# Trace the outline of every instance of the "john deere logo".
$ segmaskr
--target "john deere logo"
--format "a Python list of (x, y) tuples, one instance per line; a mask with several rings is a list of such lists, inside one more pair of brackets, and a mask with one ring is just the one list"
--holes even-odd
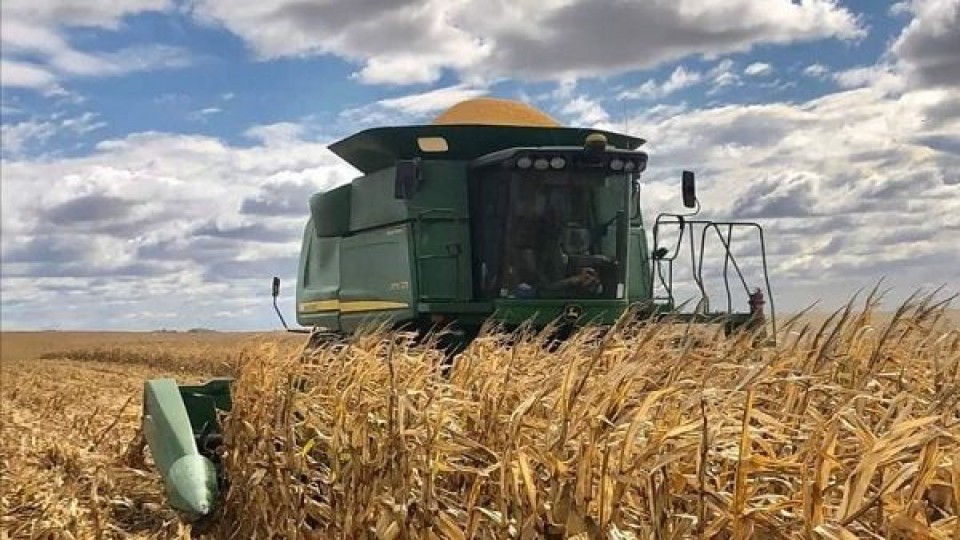
[(580, 318), (582, 314), (582, 308), (578, 305), (573, 304), (565, 306), (563, 315), (565, 319), (570, 320), (575, 320)]

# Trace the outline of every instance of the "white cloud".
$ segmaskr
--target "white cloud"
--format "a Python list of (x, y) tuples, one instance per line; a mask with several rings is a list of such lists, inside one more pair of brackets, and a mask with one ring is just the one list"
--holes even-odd
[(75, 48), (66, 40), (66, 28), (86, 27), (104, 30), (118, 30), (124, 17), (148, 11), (163, 11), (171, 6), (166, 0), (147, 0), (145, 1), (73, 3), (59, 1), (7, 2), (2, 5), (2, 17), (0, 21), (0, 40), (3, 46), (3, 86), (58, 91), (58, 80), (74, 76), (102, 76), (126, 74), (135, 71), (182, 67), (193, 62), (185, 49), (157, 44), (139, 44), (108, 51), (82, 51)]
[(194, 61), (193, 56), (186, 49), (164, 45), (154, 44), (128, 47), (116, 51), (98, 54), (106, 66), (102, 69), (89, 74), (94, 75), (119, 75), (132, 72), (165, 69), (174, 69), (190, 66)]
[[(92, 155), (74, 158), (14, 159), (4, 160), (2, 211), (4, 278), (2, 286), (4, 327), (40, 322), (65, 327), (148, 329), (159, 322), (153, 317), (128, 322), (120, 317), (129, 310), (112, 311), (109, 307), (121, 301), (143, 313), (156, 310), (184, 313), (183, 326), (223, 326), (212, 314), (225, 309), (252, 307), (273, 274), (289, 280), (295, 273), (300, 234), (308, 211), (307, 196), (352, 178), (355, 172), (326, 149), (325, 144), (303, 141), (296, 134), (305, 131), (285, 124), (254, 128), (248, 131), (270, 143), (246, 148), (231, 146), (211, 137), (145, 133), (100, 143)], [(249, 314), (235, 324), (248, 325), (272, 324), (271, 320)]]
[(364, 127), (379, 125), (395, 125), (431, 122), (437, 114), (461, 101), (486, 95), (488, 91), (485, 87), (461, 84), (443, 87), (424, 92), (404, 95), (397, 97), (382, 99), (367, 105), (343, 111), (339, 116), (355, 130)]
[(741, 79), (734, 69), (734, 62), (729, 59), (724, 59), (708, 72), (707, 76), (712, 82), (712, 86), (706, 95), (715, 95), (728, 86), (738, 86), (742, 85)]
[(955, 289), (960, 280), (960, 259), (953, 245), (959, 223), (955, 213), (960, 207), (960, 182), (955, 172), (960, 164), (960, 115), (947, 110), (960, 110), (960, 102), (945, 90), (913, 91), (894, 97), (882, 88), (865, 87), (840, 92), (799, 104), (732, 105), (677, 113), (653, 124), (641, 122), (637, 135), (649, 137), (650, 166), (644, 190), (647, 221), (660, 211), (680, 211), (678, 179), (681, 167), (697, 171), (704, 218), (756, 219), (765, 226), (775, 289), (779, 291), (779, 301), (796, 308), (819, 298), (830, 306), (848, 297), (857, 288), (870, 285), (882, 276), (904, 296), (920, 285), (944, 284)]
[(610, 117), (606, 110), (596, 101), (586, 96), (577, 96), (577, 97), (563, 105), (560, 112), (570, 120), (564, 124), (579, 126), (595, 126), (609, 121)]
[(744, 69), (744, 74), (751, 76), (762, 76), (770, 74), (773, 70), (771, 65), (767, 63), (756, 62), (749, 65)]
[(254, 126), (245, 130), (244, 134), (248, 137), (255, 140), (268, 147), (283, 146), (288, 145), (297, 141), (305, 134), (306, 129), (303, 125), (291, 122), (280, 122), (275, 124)]
[(875, 65), (852, 68), (832, 74), (833, 78), (841, 88), (875, 87), (895, 92), (904, 89), (904, 78), (890, 66), (879, 64)]
[(822, 64), (818, 63), (814, 63), (805, 67), (803, 71), (804, 74), (811, 77), (815, 77), (819, 78), (829, 73), (829, 68)]
[(191, 112), (187, 116), (189, 120), (200, 122), (206, 122), (208, 118), (214, 116), (223, 112), (223, 109), (219, 107), (208, 107)]
[(955, 87), (960, 86), (960, 0), (913, 0), (900, 9), (913, 13), (914, 17), (894, 43), (890, 51), (900, 60), (900, 66), (914, 85)]
[(0, 129), (0, 133), (2, 133), (2, 143), (3, 153), (18, 154), (23, 150), (24, 146), (32, 142), (38, 142), (43, 143), (56, 133), (57, 127), (53, 122), (48, 122), (32, 120), (11, 124), (5, 123)]
[(905, 1), (900, 1), (895, 3), (889, 8), (888, 13), (892, 16), (896, 17), (910, 12), (910, 3), (912, 3), (909, 0)]
[(624, 91), (619, 95), (619, 99), (661, 99), (681, 89), (697, 84), (702, 80), (703, 76), (700, 72), (693, 70), (688, 70), (682, 65), (675, 68), (669, 78), (658, 84), (655, 81), (649, 80), (636, 89)]
[(106, 124), (96, 120), (97, 115), (91, 112), (87, 112), (78, 116), (70, 117), (63, 117), (59, 115), (54, 115), (43, 118), (36, 118), (12, 123), (6, 122), (0, 128), (2, 135), (2, 155), (6, 157), (19, 155), (29, 148), (33, 147), (42, 153), (48, 141), (57, 136), (71, 135), (76, 136), (85, 134), (101, 128)]
[(730, 2), (630, 2), (567, 0), (543, 2), (502, 0), (480, 3), (444, 0), (385, 2), (381, 0), (354, 2), (345, 5), (325, 3), (312, 4), (288, 0), (278, 2), (238, 4), (227, 0), (198, 0), (193, 6), (193, 15), (202, 22), (220, 25), (243, 38), (260, 58), (332, 54), (358, 63), (357, 77), (364, 82), (402, 84), (437, 81), (444, 69), (456, 70), (468, 81), (513, 77), (525, 79), (555, 79), (601, 75), (648, 67), (694, 55), (712, 56), (747, 51), (758, 44), (782, 44), (823, 39), (857, 39), (866, 33), (855, 16), (830, 0), (807, 0), (799, 4), (786, 0), (772, 0), (761, 5), (745, 0)]
[(4, 87), (37, 88), (50, 88), (54, 83), (56, 79), (55, 75), (44, 69), (34, 64), (5, 59), (0, 59), (0, 79)]
[(487, 91), (482, 88), (475, 88), (465, 85), (457, 85), (435, 89), (427, 92), (380, 100), (376, 104), (384, 108), (396, 110), (406, 113), (415, 114), (435, 113), (446, 109), (462, 101), (484, 95)]
[(76, 2), (69, 0), (32, 0), (4, 2), (3, 15), (7, 17), (12, 16), (48, 23), (67, 21), (76, 26), (97, 27), (116, 29), (124, 16), (145, 11), (162, 11), (170, 9), (173, 5), (170, 0), (96, 0), (85, 2)]
[(221, 24), (251, 43), (259, 59), (333, 53), (364, 64), (356, 75), (363, 82), (404, 84), (428, 82), (438, 79), (442, 67), (462, 68), (482, 59), (486, 47), (480, 40), (449, 21), (450, 11), (458, 8), (455, 4), (439, 0), (420, 3), (411, 1), (387, 2), (372, 0), (345, 4), (289, 2), (245, 3), (242, 7), (231, 1), (210, 0), (196, 2), (192, 10), (197, 20), (212, 24)]

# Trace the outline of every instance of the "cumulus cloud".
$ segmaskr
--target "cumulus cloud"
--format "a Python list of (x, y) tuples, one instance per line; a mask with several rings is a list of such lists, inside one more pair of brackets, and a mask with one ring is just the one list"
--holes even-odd
[[(300, 235), (308, 210), (307, 197), (314, 192), (330, 188), (356, 173), (320, 144), (290, 136), (249, 147), (232, 146), (212, 137), (147, 133), (101, 142), (92, 156), (37, 159), (21, 157), (3, 161), (2, 231), (4, 319), (27, 317), (7, 310), (9, 302), (35, 302), (49, 297), (44, 287), (69, 281), (77, 293), (70, 303), (101, 311), (100, 300), (117, 298), (114, 294), (92, 295), (97, 279), (119, 284), (130, 278), (139, 280), (143, 289), (131, 298), (151, 305), (162, 298), (180, 296), (179, 310), (188, 311), (187, 304), (213, 299), (229, 285), (233, 295), (249, 300), (275, 274), (289, 279), (295, 274)], [(134, 322), (102, 318), (91, 323), (109, 327)], [(27, 289), (21, 287), (26, 279), (37, 283)]]
[[(958, 158), (955, 133), (960, 133), (960, 115), (945, 119), (942, 112), (956, 109), (956, 99), (946, 90), (915, 91), (893, 96), (881, 88), (864, 87), (831, 94), (801, 104), (775, 103), (748, 106), (734, 105), (680, 112), (642, 130), (638, 135), (649, 137), (650, 167), (645, 188), (647, 220), (660, 211), (683, 211), (679, 206), (679, 169), (688, 167), (697, 171), (704, 218), (757, 220), (765, 226), (774, 284), (785, 304), (799, 307), (820, 297), (827, 305), (882, 277), (906, 295), (916, 286), (955, 286), (960, 280), (960, 258), (953, 247), (960, 197), (960, 185), (955, 181)], [(836, 291), (836, 297), (823, 296), (825, 290)], [(756, 268), (749, 282), (758, 283)]]
[(593, 76), (649, 67), (693, 55), (713, 56), (747, 51), (759, 44), (781, 44), (822, 39), (855, 39), (866, 33), (853, 13), (830, 0), (810, 0), (800, 3), (777, 0), (760, 5), (746, 0), (715, 2), (522, 1), (471, 3), (448, 0), (386, 2), (379, 0), (352, 2), (347, 5), (297, 2), (247, 3), (241, 6), (226, 0), (198, 0), (192, 10), (198, 20), (221, 26), (243, 38), (260, 59), (326, 54), (341, 56), (360, 65), (356, 76), (364, 82), (405, 84), (437, 81), (445, 68), (458, 71), (467, 80), (513, 77), (525, 79), (556, 79)]
[(960, 0), (914, 0), (907, 6), (903, 6), (902, 10), (909, 10), (914, 17), (897, 39), (892, 47), (892, 51), (900, 61), (903, 68), (912, 82), (917, 85), (955, 87), (960, 86)]
[(304, 212), (304, 205), (311, 195), (340, 184), (347, 180), (338, 170), (331, 171), (327, 168), (312, 168), (299, 171), (283, 171), (266, 180), (256, 193), (244, 199), (241, 204), (240, 213), (253, 216), (302, 216)]
[(799, 217), (811, 217), (816, 213), (817, 199), (816, 193), (817, 183), (815, 178), (811, 178), (810, 172), (792, 173), (785, 171), (778, 171), (772, 175), (759, 177), (746, 189), (734, 203), (730, 214), (740, 219)]
[(451, 22), (448, 18), (452, 6), (441, 0), (427, 2), (367, 0), (342, 4), (328, 3), (278, 2), (264, 3), (248, 2), (241, 6), (231, 1), (210, 0), (194, 3), (193, 13), (198, 21), (221, 25), (245, 39), (261, 59), (331, 53), (364, 63), (356, 75), (362, 81), (374, 83), (416, 83), (437, 80), (443, 67), (466, 67), (483, 56), (485, 47), (481, 40)]
[(136, 202), (120, 197), (97, 194), (83, 195), (56, 205), (48, 209), (42, 217), (56, 225), (69, 226), (84, 222), (105, 221), (126, 217)]
[(291, 238), (295, 238), (295, 232), (288, 229), (268, 226), (260, 222), (231, 226), (225, 226), (213, 221), (196, 228), (192, 233), (194, 236), (209, 237), (248, 242), (256, 242), (277, 243), (290, 242)]

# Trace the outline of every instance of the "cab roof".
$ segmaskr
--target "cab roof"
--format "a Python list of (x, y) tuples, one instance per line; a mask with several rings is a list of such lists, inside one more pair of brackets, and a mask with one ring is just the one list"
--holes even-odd
[(635, 150), (645, 143), (644, 139), (598, 129), (548, 126), (525, 126), (469, 123), (471, 124), (439, 124), (372, 128), (360, 132), (332, 144), (328, 148), (338, 156), (365, 174), (393, 166), (397, 160), (408, 159), (470, 161), (490, 153), (517, 147), (572, 146), (583, 146), (587, 136), (593, 133), (603, 134), (607, 139), (608, 145), (618, 149)]

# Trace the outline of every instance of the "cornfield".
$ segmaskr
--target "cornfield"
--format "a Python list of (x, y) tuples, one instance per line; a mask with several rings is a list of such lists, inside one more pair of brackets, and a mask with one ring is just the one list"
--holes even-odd
[[(134, 453), (140, 380), (157, 374), (155, 368), (74, 359), (16, 372), (11, 386), (6, 366), (2, 400), (22, 404), (3, 412), (3, 527), (12, 538), (170, 537), (193, 534), (213, 538), (645, 538), (960, 538), (960, 329), (947, 319), (947, 303), (932, 296), (911, 298), (892, 314), (878, 315), (878, 297), (872, 295), (813, 325), (801, 316), (785, 324), (774, 346), (757, 336), (661, 322), (622, 322), (608, 332), (586, 329), (554, 347), (544, 347), (544, 334), (526, 330), (509, 335), (491, 331), (478, 338), (445, 373), (438, 353), (402, 334), (370, 329), (347, 345), (332, 345), (304, 353), (266, 344), (234, 357), (234, 409), (224, 417), (228, 485), (220, 508), (207, 524), (182, 524), (163, 504), (162, 489), (147, 456)], [(54, 371), (78, 364), (108, 365), (128, 375), (130, 394), (100, 402), (90, 389), (67, 392), (75, 386)]]

